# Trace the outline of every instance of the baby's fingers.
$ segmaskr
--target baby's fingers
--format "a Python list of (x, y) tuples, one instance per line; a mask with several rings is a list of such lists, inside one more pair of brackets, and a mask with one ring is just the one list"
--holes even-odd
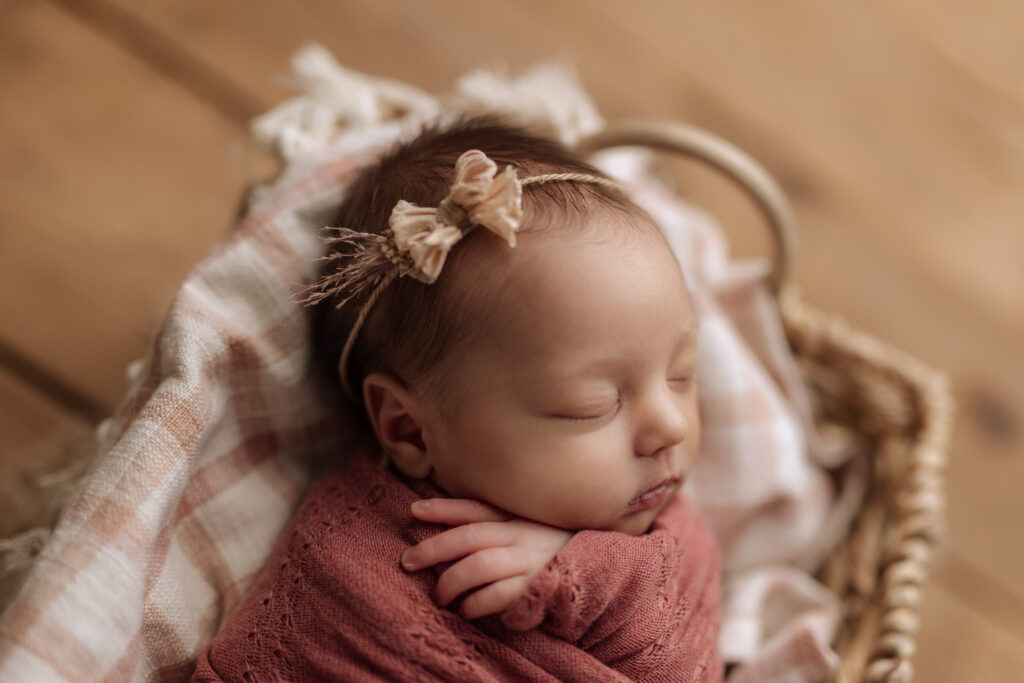
[(503, 511), (479, 501), (467, 499), (456, 499), (437, 498), (417, 501), (411, 505), (411, 511), (414, 517), (423, 521), (439, 523), (455, 526), (478, 522), (498, 522), (510, 520), (511, 516)]
[(485, 549), (507, 546), (512, 543), (516, 536), (517, 530), (504, 522), (487, 522), (463, 525), (447, 530), (421, 542), (403, 553), (401, 560), (403, 567), (408, 571), (414, 571), (441, 563), (458, 559)]
[(474, 592), (464, 599), (460, 608), (461, 615), (467, 619), (473, 619), (502, 612), (509, 608), (525, 594), (531, 579), (525, 575), (520, 575), (497, 581)]
[(434, 598), (438, 605), (445, 606), (461, 594), (478, 587), (524, 574), (521, 559), (514, 548), (488, 548), (469, 556), (449, 568), (441, 574), (434, 589)]

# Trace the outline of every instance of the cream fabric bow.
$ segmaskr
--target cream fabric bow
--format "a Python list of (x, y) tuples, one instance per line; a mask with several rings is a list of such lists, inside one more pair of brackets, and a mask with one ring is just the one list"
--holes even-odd
[(420, 207), (403, 200), (397, 201), (389, 220), (394, 246), (398, 252), (409, 257), (412, 265), (406, 273), (427, 284), (435, 282), (442, 269), (449, 251), (465, 234), (462, 226), (479, 225), (501, 237), (513, 248), (516, 244), (516, 236), (522, 216), (522, 189), (514, 168), (508, 165), (499, 176), (496, 163), (479, 150), (471, 150), (462, 154), (456, 162), (456, 177), (449, 193), (437, 208)]

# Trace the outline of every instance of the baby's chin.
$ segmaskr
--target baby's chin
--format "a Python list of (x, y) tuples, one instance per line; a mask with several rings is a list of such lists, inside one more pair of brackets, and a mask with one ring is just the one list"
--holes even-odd
[(538, 520), (548, 524), (572, 531), (594, 530), (601, 531), (613, 531), (635, 536), (639, 536), (648, 532), (661, 510), (668, 501), (656, 508), (637, 511), (623, 515), (611, 520), (576, 520), (571, 523), (559, 523), (553, 520), (548, 521)]
[(616, 521), (617, 522), (608, 529), (635, 536), (639, 536), (648, 532), (658, 514), (658, 510), (646, 510), (638, 512)]

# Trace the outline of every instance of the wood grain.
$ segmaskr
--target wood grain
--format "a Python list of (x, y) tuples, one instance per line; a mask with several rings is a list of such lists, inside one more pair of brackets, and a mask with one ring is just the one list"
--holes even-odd
[(951, 0), (923, 3), (906, 0), (892, 0), (878, 6), (894, 21), (904, 23), (908, 34), (918, 37), (949, 62), (950, 66), (961, 71), (965, 77), (978, 80), (995, 93), (1000, 93), (1017, 106), (1024, 105), (1024, 85), (1019, 76), (1019, 66), (1024, 58), (1024, 45), (1019, 39), (1019, 28), (1024, 22), (1024, 6), (1013, 0), (984, 0), (969, 5)]
[(0, 340), (110, 410), (123, 392), (124, 365), (143, 354), (178, 283), (211, 243), (225, 235), (246, 175), (235, 151), (244, 144), (244, 132), (173, 81), (166, 79), (60, 9), (46, 3), (13, 2), (0, 7), (0, 83), (5, 103), (0, 109), (0, 175), (0, 250), (4, 261), (0, 273)]
[[(303, 11), (289, 12), (264, 6), (242, 13), (238, 3), (146, 5), (141, 14), (164, 33), (180, 37), (182, 47), (204, 62), (217, 65), (252, 92), (281, 95), (268, 79), (303, 40), (321, 40), (352, 68), (399, 78), (432, 90), (446, 89), (465, 69), (500, 59), (514, 69), (558, 54), (575, 57), (587, 87), (609, 115), (671, 116), (694, 121), (727, 135), (768, 163), (806, 201), (828, 201), (833, 211), (859, 219), (879, 243), (917, 265), (932, 281), (949, 283), (1005, 329), (1024, 334), (1024, 230), (1020, 229), (1024, 204), (1015, 182), (1024, 174), (1024, 136), (1018, 123), (1023, 110), (988, 83), (952, 66), (943, 53), (904, 22), (892, 21), (885, 7), (850, 3), (834, 7), (786, 1), (778, 3), (634, 3), (627, 12), (619, 3), (551, 3), (531, 1), (529, 10), (475, 3), (302, 4)], [(236, 36), (243, 35), (264, 47), (257, 55)], [(245, 29), (225, 42), (230, 26), (243, 20)]]
[(1024, 667), (1024, 650), (1019, 639), (1006, 632), (973, 603), (941, 584), (930, 586), (921, 609), (921, 625), (918, 653), (914, 660), (916, 681), (928, 682), (939, 681), (982, 683), (1005, 683), (1018, 680)]
[(0, 502), (0, 538), (22, 531), (45, 517), (47, 501), (40, 495), (39, 478), (60, 469), (73, 457), (89, 457), (91, 429), (86, 421), (68, 412), (50, 399), (5, 370), (0, 369)]

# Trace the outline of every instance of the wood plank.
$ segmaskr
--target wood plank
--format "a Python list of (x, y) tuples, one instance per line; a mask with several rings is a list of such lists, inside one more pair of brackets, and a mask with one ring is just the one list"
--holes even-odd
[(1024, 5), (1013, 0), (987, 0), (967, 4), (951, 0), (923, 3), (906, 0), (891, 0), (876, 5), (896, 21), (906, 22), (909, 32), (916, 34), (967, 76), (984, 82), (987, 87), (1020, 105), (1024, 104), (1024, 84), (1020, 77), (1019, 66), (1024, 60), (1024, 44), (1020, 39), (1019, 29), (1024, 23)]
[(0, 292), (0, 341), (109, 409), (123, 392), (125, 364), (143, 354), (178, 283), (211, 243), (225, 235), (246, 177), (239, 151), (246, 142), (246, 132), (171, 81), (132, 57), (52, 4), (18, 2), (0, 7), (0, 84), (5, 96), (0, 112), (0, 172), (5, 180), (0, 186)]
[(40, 476), (53, 472), (68, 464), (74, 459), (91, 457), (89, 448), (92, 429), (88, 421), (67, 411), (5, 369), (0, 368), (0, 538), (19, 532), (37, 523), (46, 521), (46, 501), (42, 499), (36, 482)]
[[(344, 65), (371, 74), (391, 76), (435, 93), (449, 89), (458, 75), (485, 62), (501, 61), (516, 69), (537, 61), (540, 56), (564, 53), (566, 36), (574, 36), (544, 22), (536, 22), (514, 5), (503, 3), (480, 4), (459, 0), (435, 3), (402, 2), (377, 3), (366, 0), (341, 3), (313, 0), (295, 6), (228, 0), (212, 4), (187, 0), (139, 5), (128, 0), (111, 0), (112, 5), (138, 18), (163, 35), (172, 37), (187, 54), (221, 73), (270, 105), (293, 93), (281, 84), (291, 55), (301, 45), (313, 41), (326, 45)], [(95, 0), (85, 0), (81, 5), (103, 5)]]
[[(609, 113), (683, 116), (725, 133), (819, 193), (841, 188), (839, 196), (828, 196), (837, 211), (861, 214), (865, 226), (913, 260), (921, 261), (934, 278), (953, 283), (995, 319), (1024, 336), (1024, 230), (1015, 229), (1024, 213), (1024, 198), (1016, 190), (1024, 173), (1024, 137), (1017, 122), (1023, 113), (982, 80), (966, 76), (883, 11), (859, 4), (755, 3), (586, 3), (528, 3), (528, 7), (463, 3), (310, 3), (301, 13), (269, 5), (242, 12), (239, 2), (134, 4), (118, 0), (122, 9), (134, 11), (165, 34), (179, 36), (182, 47), (272, 101), (280, 95), (267, 76), (280, 72), (290, 52), (304, 40), (321, 40), (346, 64), (368, 72), (390, 75), (430, 89), (444, 89), (462, 70), (500, 57), (514, 68), (553, 54), (576, 54), (589, 87)], [(881, 231), (874, 219), (881, 208), (900, 229)], [(971, 226), (972, 242), (963, 245), (964, 226)], [(996, 38), (1014, 40), (1010, 30)]]
[[(1024, 231), (1019, 229), (1024, 203), (1018, 188), (1024, 173), (1024, 136), (1018, 123), (1024, 110), (1006, 106), (1005, 99), (974, 78), (967, 78), (867, 4), (773, 3), (641, 3), (626, 10), (614, 2), (596, 4), (593, 15), (602, 15), (600, 38), (650, 45), (636, 71), (649, 90), (695, 87), (700, 94), (713, 93), (715, 108), (696, 119), (748, 147), (787, 176), (796, 176), (837, 214), (853, 216), (862, 221), (861, 232), (872, 233), (908, 261), (919, 262), (931, 278), (956, 288), (1007, 330), (1024, 337)], [(569, 21), (568, 10), (561, 5), (550, 7), (555, 23)]]
[(1008, 634), (974, 605), (945, 586), (932, 584), (926, 591), (921, 611), (921, 629), (918, 640), (918, 651), (913, 660), (916, 680), (931, 683), (958, 683), (966, 681), (973, 683), (1001, 683), (1018, 680), (1024, 668), (1024, 647), (1021, 640)]

